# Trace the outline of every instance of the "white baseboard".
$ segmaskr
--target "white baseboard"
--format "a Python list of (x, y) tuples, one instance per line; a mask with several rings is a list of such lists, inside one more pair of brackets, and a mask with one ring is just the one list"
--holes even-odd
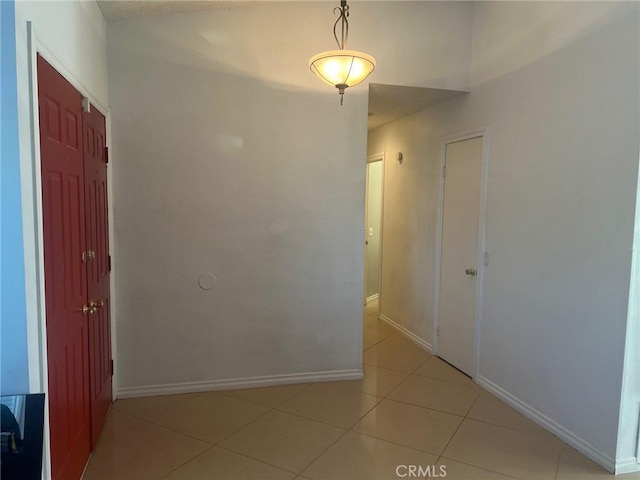
[(372, 301), (377, 300), (379, 298), (379, 294), (377, 293), (366, 298), (366, 302), (368, 303)]
[(618, 475), (630, 473), (640, 472), (640, 464), (635, 457), (632, 457), (627, 459), (616, 461), (615, 470), (615, 474)]
[(382, 322), (383, 321), (423, 349), (432, 354), (432, 345), (428, 342), (424, 340), (390, 318), (380, 313), (379, 318)]
[(615, 463), (614, 459), (598, 450), (587, 442), (582, 439), (556, 422), (519, 399), (484, 377), (480, 376), (476, 379), (478, 384), (542, 427), (549, 431), (562, 440), (610, 472), (614, 473)]
[(128, 398), (203, 392), (209, 391), (254, 388), (287, 384), (350, 380), (358, 380), (363, 378), (363, 370), (343, 370), (277, 375), (206, 381), (177, 383), (135, 387), (125, 387), (118, 389), (117, 398)]

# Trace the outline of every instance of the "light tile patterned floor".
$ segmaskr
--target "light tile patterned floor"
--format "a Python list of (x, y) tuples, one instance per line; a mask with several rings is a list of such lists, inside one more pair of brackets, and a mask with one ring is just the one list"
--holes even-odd
[[(428, 354), (377, 319), (377, 304), (366, 308), (364, 323), (364, 380), (292, 385), (242, 390), (120, 400), (112, 406), (105, 428), (85, 473), (84, 480), (291, 480), (389, 480), (401, 478), (396, 473), (407, 475), (412, 464), (450, 480), (496, 479), (595, 480), (615, 478), (546, 431), (476, 385), (470, 379), (441, 360)], [(640, 473), (614, 477), (618, 480), (640, 480)]]

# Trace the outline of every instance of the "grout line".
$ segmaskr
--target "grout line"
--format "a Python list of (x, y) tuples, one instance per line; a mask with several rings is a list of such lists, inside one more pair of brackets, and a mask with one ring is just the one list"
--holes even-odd
[[(107, 416), (105, 420), (105, 425), (110, 415), (113, 415), (113, 411), (123, 415), (129, 416), (134, 419), (140, 421), (134, 424), (118, 430), (118, 432), (113, 432), (115, 434), (126, 431), (136, 426), (141, 422), (145, 422), (145, 420), (125, 413), (118, 410), (113, 409), (113, 403), (108, 412)], [(104, 425), (103, 423), (103, 428), (93, 449), (91, 453), (95, 451), (103, 440), (103, 437), (105, 433)]]
[(566, 443), (551, 433), (541, 428), (541, 432), (537, 433), (533, 431), (525, 430), (513, 427), (490, 422), (490, 421), (478, 419), (471, 417), (466, 416), (465, 419), (474, 422), (482, 423), (486, 425), (503, 429), (531, 436), (544, 440), (545, 434), (552, 437), (556, 441), (562, 443), (562, 445), (566, 445)]
[(332, 447), (348, 433), (349, 433), (349, 430), (344, 430), (344, 432), (333, 442), (325, 449), (318, 455), (308, 464), (299, 472), (297, 474), (298, 476), (303, 474), (306, 470), (322, 456)]
[(194, 457), (188, 460), (177, 466), (171, 470), (161, 477), (160, 476), (160, 480), (162, 480), (166, 478), (174, 472), (179, 469), (203, 455), (207, 452), (216, 447), (214, 446), (216, 445), (210, 445), (209, 447), (205, 449), (205, 450)]
[[(305, 416), (300, 414), (279, 409), (280, 408), (274, 408), (273, 410), (279, 413), (291, 415), (305, 420), (314, 422), (318, 423), (338, 429), (348, 431), (349, 427), (338, 426), (334, 424), (329, 423), (325, 421), (319, 420)], [(375, 408), (376, 404), (372, 409)]]
[[(243, 389), (223, 390), (215, 391), (215, 393), (219, 393), (227, 398), (232, 398), (232, 399), (250, 403), (257, 406), (264, 408), (270, 409), (274, 409), (278, 406), (286, 402), (310, 388), (312, 386), (319, 382), (311, 382), (309, 383), (285, 384), (281, 385), (277, 385), (262, 387), (256, 387), (247, 389)], [(234, 392), (246, 390), (250, 390), (266, 388), (275, 388), (283, 386), (299, 386), (303, 387), (299, 391), (294, 393), (272, 406), (267, 406), (258, 402), (238, 397), (225, 392)]]
[(423, 408), (421, 409), (429, 410), (443, 414), (454, 416), (465, 419), (465, 414), (458, 413), (454, 413), (450, 411), (446, 411), (436, 408), (415, 403), (412, 403), (408, 401), (402, 400), (395, 398), (390, 398), (385, 397), (385, 399), (406, 405), (414, 407)]
[(459, 424), (456, 429), (447, 442), (441, 452), (436, 463), (442, 458), (444, 453), (451, 442), (457, 433), (464, 422), (466, 418), (463, 418), (461, 422)]
[(507, 477), (508, 478), (515, 480), (523, 480), (519, 477), (513, 477), (513, 476), (483, 467), (476, 465), (463, 461), (447, 457), (443, 457), (441, 454), (440, 459), (445, 460), (449, 460), (466, 465), (472, 467), (490, 472)]
[(383, 442), (391, 444), (422, 453), (425, 453), (438, 458), (438, 454), (425, 450), (423, 450), (414, 446), (410, 446), (405, 444), (399, 443), (397, 441), (385, 439), (383, 438), (374, 436), (374, 435), (353, 430), (349, 430), (348, 432), (374, 439)]
[(299, 476), (301, 474), (273, 464), (272, 464), (263, 460), (252, 457), (244, 453), (233, 450), (219, 445), (215, 445), (214, 448), (218, 448), (237, 455), (241, 456), (250, 460), (256, 461), (258, 462), (283, 471), (289, 473)]
[(115, 406), (116, 402), (121, 401), (143, 399), (147, 398), (148, 399), (169, 396), (188, 395), (188, 398), (182, 399), (184, 400), (166, 409), (163, 409), (157, 412), (157, 416), (163, 414), (177, 408), (198, 397), (204, 394), (210, 392), (195, 392), (193, 393), (189, 393), (166, 395), (155, 396), (147, 397), (137, 397), (118, 400), (111, 405), (113, 405), (113, 409), (119, 412), (133, 417), (153, 423), (153, 422), (146, 418), (140, 416), (120, 409)]
[(559, 466), (562, 454), (562, 449), (563, 451), (562, 445), (559, 449), (557, 461), (556, 468), (555, 480), (559, 479), (558, 478), (559, 472)]
[(221, 445), (220, 444), (228, 439), (256, 422), (274, 410), (272, 407), (271, 409), (267, 409), (265, 412), (249, 422), (233, 432), (219, 440), (219, 441), (214, 444), (217, 446)]
[(479, 395), (478, 395), (467, 412), (449, 440), (444, 447), (438, 459), (438, 461), (442, 458), (444, 453), (451, 442), (467, 418), (468, 413), (469, 413), (477, 401), (479, 397)]

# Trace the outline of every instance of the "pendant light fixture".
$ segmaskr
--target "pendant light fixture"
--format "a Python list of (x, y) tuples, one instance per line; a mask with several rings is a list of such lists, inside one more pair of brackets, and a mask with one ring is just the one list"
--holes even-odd
[[(343, 97), (346, 88), (360, 84), (375, 68), (376, 62), (374, 58), (365, 53), (346, 49), (349, 28), (348, 24), (349, 8), (346, 0), (341, 0), (341, 6), (334, 8), (334, 13), (338, 13), (339, 17), (334, 24), (334, 37), (340, 50), (333, 50), (320, 53), (312, 57), (309, 62), (310, 69), (320, 79), (328, 84), (337, 88), (339, 92), (341, 106), (343, 102)], [(337, 33), (337, 26), (341, 22), (341, 36), (339, 40)]]

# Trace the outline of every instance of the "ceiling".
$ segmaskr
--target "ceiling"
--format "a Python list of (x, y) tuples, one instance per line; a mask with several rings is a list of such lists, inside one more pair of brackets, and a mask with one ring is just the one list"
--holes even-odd
[(375, 84), (371, 83), (369, 90), (369, 107), (368, 128), (373, 129), (398, 119), (423, 110), (447, 99), (466, 93), (462, 91), (391, 85)]
[(207, 10), (229, 10), (233, 9), (246, 8), (253, 5), (258, 2), (249, 0), (238, 1), (210, 0), (98, 0), (97, 3), (105, 19), (108, 21), (120, 20), (129, 18), (159, 14), (167, 14), (186, 13)]
[[(369, 90), (369, 107), (368, 128), (373, 129), (403, 117), (423, 110), (446, 99), (465, 93), (460, 91), (427, 88), (377, 84), (371, 83)], [(154, 15), (186, 13), (200, 11), (231, 10), (251, 7), (264, 0), (238, 0), (234, 1), (220, 0), (98, 0), (98, 4), (106, 21), (115, 21), (130, 18)]]

